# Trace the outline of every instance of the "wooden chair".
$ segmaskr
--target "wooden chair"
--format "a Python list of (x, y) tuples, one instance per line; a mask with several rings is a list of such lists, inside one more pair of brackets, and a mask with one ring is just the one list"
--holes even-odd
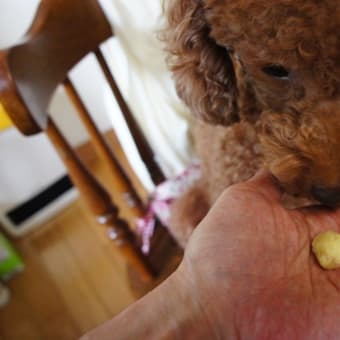
[[(157, 265), (141, 254), (136, 236), (126, 222), (120, 217), (118, 208), (102, 185), (98, 182), (77, 157), (54, 122), (49, 118), (48, 107), (54, 93), (59, 84), (63, 84), (89, 133), (97, 151), (106, 162), (115, 180), (115, 191), (121, 195), (128, 193), (134, 203), (132, 209), (135, 216), (142, 216), (144, 212), (144, 205), (124, 170), (93, 122), (75, 88), (68, 77), (68, 73), (74, 65), (90, 52), (94, 53), (114, 94), (136, 142), (137, 147), (143, 160), (148, 168), (152, 179), (157, 184), (164, 180), (164, 176), (155, 160), (152, 152), (126, 104), (108, 67), (99, 46), (114, 34), (97, 0), (42, 0), (31, 28), (19, 44), (0, 52), (0, 99), (17, 128), (24, 134), (31, 135), (44, 131), (55, 146), (66, 166), (70, 176), (100, 224), (112, 229), (115, 243), (129, 263), (134, 266), (145, 280), (150, 280), (157, 270)], [(159, 244), (172, 243), (170, 238), (162, 229), (158, 228)]]

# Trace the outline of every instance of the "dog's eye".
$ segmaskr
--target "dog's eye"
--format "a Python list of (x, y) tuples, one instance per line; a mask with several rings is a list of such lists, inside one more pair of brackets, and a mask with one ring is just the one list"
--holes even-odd
[(289, 75), (289, 71), (287, 69), (280, 65), (270, 65), (262, 68), (262, 71), (268, 75), (272, 77), (283, 79), (288, 79)]

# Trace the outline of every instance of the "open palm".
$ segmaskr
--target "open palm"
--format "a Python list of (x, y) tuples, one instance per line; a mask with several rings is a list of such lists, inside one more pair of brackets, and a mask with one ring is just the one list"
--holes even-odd
[(231, 187), (220, 198), (207, 216), (197, 228), (190, 239), (180, 271), (184, 274), (191, 290), (210, 323), (215, 325), (211, 328), (217, 338), (268, 339), (340, 339), (340, 270), (325, 271), (319, 265), (311, 252), (311, 241), (320, 231), (331, 230), (340, 232), (340, 211), (333, 211), (314, 208), (299, 210), (286, 210), (280, 203), (280, 192), (268, 174), (262, 173), (246, 183)]

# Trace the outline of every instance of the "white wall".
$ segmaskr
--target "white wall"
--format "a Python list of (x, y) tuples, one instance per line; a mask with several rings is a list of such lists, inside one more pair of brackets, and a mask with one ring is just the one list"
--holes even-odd
[(0, 0), (0, 46), (3, 47), (11, 45), (15, 41), (19, 39), (22, 34), (27, 28), (29, 26), (35, 11), (39, 3), (39, 0)]

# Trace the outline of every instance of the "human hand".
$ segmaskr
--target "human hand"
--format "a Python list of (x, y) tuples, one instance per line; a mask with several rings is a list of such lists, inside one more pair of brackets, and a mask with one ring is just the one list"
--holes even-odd
[(120, 340), (145, 339), (246, 339), (282, 339), (297, 340), (310, 339), (331, 340), (340, 339), (340, 270), (324, 271), (318, 264), (311, 253), (311, 241), (319, 232), (327, 230), (340, 231), (340, 210), (334, 211), (317, 208), (294, 210), (287, 210), (280, 203), (281, 192), (268, 174), (262, 173), (245, 183), (236, 185), (226, 190), (192, 234), (186, 249), (184, 259), (179, 267), (165, 282), (121, 313), (101, 326), (85, 335), (82, 339)]
[(280, 203), (281, 192), (275, 184), (269, 174), (263, 172), (247, 182), (233, 186), (226, 190), (194, 232), (187, 246), (184, 259), (176, 274), (186, 289), (194, 304), (200, 311), (211, 330), (212, 337), (221, 338), (264, 339), (340, 339), (340, 270), (326, 271), (319, 266), (311, 253), (311, 240), (322, 231), (329, 230), (340, 231), (340, 212), (318, 208), (287, 210)]

